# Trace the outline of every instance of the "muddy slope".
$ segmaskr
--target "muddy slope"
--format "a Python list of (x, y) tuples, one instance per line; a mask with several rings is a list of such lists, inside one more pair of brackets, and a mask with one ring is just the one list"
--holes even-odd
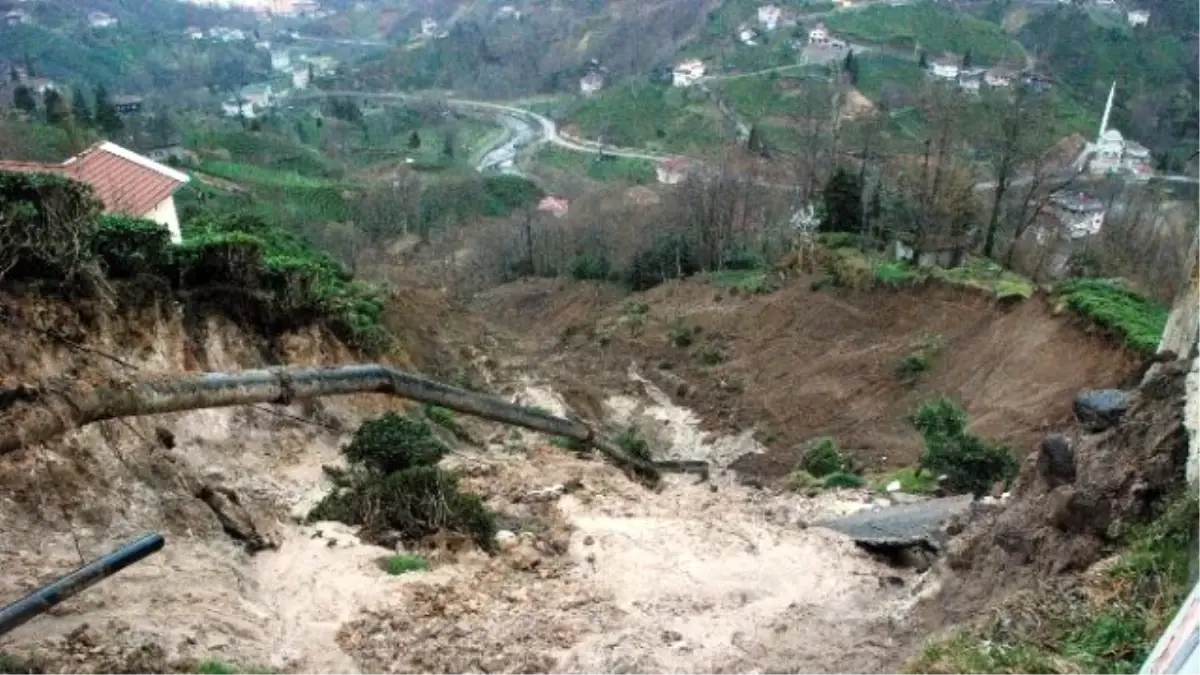
[[(794, 447), (818, 435), (831, 435), (871, 467), (911, 465), (922, 446), (903, 418), (919, 401), (945, 393), (964, 403), (977, 432), (1010, 443), (1020, 454), (1028, 451), (1043, 432), (1061, 427), (1070, 417), (1071, 396), (1080, 388), (1115, 385), (1134, 368), (1134, 358), (1102, 336), (1090, 334), (1068, 316), (1057, 316), (1040, 297), (1006, 309), (978, 294), (936, 285), (905, 291), (815, 291), (802, 279), (764, 296), (739, 294), (696, 279), (665, 285), (635, 296), (650, 307), (642, 326), (628, 326), (628, 308), (617, 291), (602, 286), (538, 280), (504, 286), (477, 299), (476, 306), (487, 317), (526, 329), (547, 358), (600, 383), (635, 360), (646, 365), (647, 375), (699, 413), (714, 429), (754, 431), (773, 451), (737, 466), (744, 472), (778, 476), (795, 466)], [(896, 375), (897, 364), (932, 339), (942, 344), (928, 371), (909, 385)], [(692, 347), (672, 346), (668, 335), (679, 325), (700, 329)], [(704, 349), (718, 350), (725, 360), (705, 366), (699, 357)]]

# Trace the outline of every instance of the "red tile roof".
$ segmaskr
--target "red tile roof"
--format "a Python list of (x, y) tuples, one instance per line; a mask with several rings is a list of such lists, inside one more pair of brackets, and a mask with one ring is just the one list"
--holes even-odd
[(34, 173), (39, 172), (61, 175), (90, 185), (108, 212), (139, 216), (148, 214), (189, 179), (187, 175), (174, 170), (112, 143), (101, 142), (60, 164), (43, 164), (28, 162), (0, 161), (0, 170)]

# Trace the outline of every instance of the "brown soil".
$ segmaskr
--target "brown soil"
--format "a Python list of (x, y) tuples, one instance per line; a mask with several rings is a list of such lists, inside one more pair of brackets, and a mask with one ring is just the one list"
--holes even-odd
[[(699, 280), (673, 282), (634, 296), (651, 308), (641, 331), (621, 323), (627, 312), (619, 291), (606, 286), (546, 280), (524, 281), (498, 288), (478, 298), (474, 307), (487, 317), (521, 331), (544, 353), (546, 361), (597, 386), (628, 387), (621, 379), (630, 362), (643, 363), (645, 374), (702, 416), (708, 427), (729, 431), (752, 429), (771, 451), (734, 464), (740, 472), (776, 478), (795, 468), (797, 447), (816, 436), (832, 435), (870, 469), (913, 465), (921, 450), (921, 440), (904, 418), (921, 400), (947, 394), (964, 404), (976, 432), (1006, 442), (1023, 456), (1044, 432), (1063, 428), (1070, 421), (1072, 396), (1081, 388), (1115, 385), (1137, 365), (1134, 357), (1099, 334), (1089, 334), (1078, 321), (1057, 315), (1041, 296), (1006, 309), (979, 293), (937, 285), (902, 291), (813, 291), (803, 278), (769, 294), (746, 295)], [(928, 371), (912, 386), (896, 376), (896, 365), (931, 336), (939, 336), (943, 345)], [(694, 346), (684, 349), (669, 343), (669, 328), (679, 322), (700, 329)], [(708, 367), (697, 356), (712, 348), (724, 353), (725, 361)], [(607, 346), (601, 346), (603, 334), (612, 336)]]

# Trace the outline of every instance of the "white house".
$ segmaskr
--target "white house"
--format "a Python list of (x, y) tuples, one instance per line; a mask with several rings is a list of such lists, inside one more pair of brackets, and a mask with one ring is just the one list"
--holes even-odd
[(1070, 239), (1080, 239), (1098, 234), (1102, 228), (1107, 210), (1103, 202), (1084, 193), (1059, 193), (1052, 196), (1047, 207), (1049, 213), (1061, 224), (1064, 234)]
[(691, 167), (691, 162), (687, 157), (681, 156), (676, 156), (664, 159), (660, 161), (656, 168), (656, 175), (659, 182), (666, 184), (676, 184), (681, 182), (686, 179)]
[(950, 80), (955, 80), (958, 78), (960, 69), (957, 61), (946, 59), (932, 60), (929, 65), (929, 72), (935, 77)]
[(1097, 138), (1087, 149), (1090, 154), (1088, 169), (1094, 175), (1105, 175), (1113, 173), (1122, 173), (1131, 175), (1134, 179), (1143, 180), (1147, 179), (1154, 173), (1150, 163), (1151, 157), (1149, 150), (1135, 141), (1125, 139), (1118, 129), (1109, 128), (1109, 121), (1115, 96), (1115, 81), (1110, 89)]
[(272, 87), (269, 83), (261, 83), (244, 86), (240, 92), (240, 99), (246, 103), (250, 104), (256, 111), (268, 108), (272, 105), (275, 93)]
[(756, 40), (758, 37), (758, 31), (753, 27), (748, 24), (742, 24), (738, 27), (737, 36), (739, 41), (748, 46), (754, 46), (757, 44)]
[(289, 69), (291, 64), (291, 56), (287, 49), (272, 51), (270, 56), (271, 60), (271, 69), (277, 71), (285, 71)]
[(495, 17), (496, 20), (520, 20), (522, 17), (522, 12), (512, 5), (504, 5), (497, 10)]
[(13, 25), (28, 24), (32, 23), (32, 16), (26, 11), (19, 9), (14, 9), (5, 13), (4, 18), (4, 23), (11, 26)]
[(180, 226), (173, 196), (179, 188), (190, 180), (189, 176), (118, 145), (105, 141), (96, 144), (60, 164), (48, 164), (0, 161), (0, 169), (28, 173), (53, 173), (89, 185), (107, 213), (126, 215), (154, 221), (166, 228), (171, 242), (178, 245), (182, 240)]
[(984, 83), (990, 87), (1008, 87), (1012, 85), (1015, 75), (1012, 71), (999, 68), (992, 68), (987, 71), (984, 76)]
[(672, 79), (674, 86), (681, 87), (687, 87), (691, 86), (703, 78), (706, 72), (706, 68), (703, 62), (698, 59), (691, 59), (678, 64), (675, 68), (672, 74)]
[(88, 14), (87, 20), (91, 28), (102, 29), (115, 26), (119, 23), (116, 18), (104, 12), (97, 11), (93, 11)]
[(604, 75), (599, 72), (592, 72), (582, 77), (579, 83), (581, 93), (585, 96), (591, 96), (602, 89), (605, 83)]
[(291, 79), (293, 88), (299, 90), (304, 90), (309, 86), (311, 78), (308, 67), (301, 66), (292, 69), (291, 74)]
[(247, 118), (251, 118), (255, 117), (255, 113), (253, 105), (248, 102), (234, 98), (230, 98), (222, 102), (222, 114), (227, 117), (232, 117), (243, 116)]
[(1129, 25), (1135, 27), (1147, 25), (1151, 14), (1146, 10), (1132, 10), (1127, 13), (1127, 21)]
[(757, 8), (757, 15), (758, 21), (766, 31), (773, 31), (778, 27), (782, 14), (781, 8), (772, 4), (770, 5), (764, 5)]
[(421, 20), (421, 28), (420, 32), (423, 37), (433, 37), (437, 36), (439, 24), (434, 18), (426, 17)]
[(808, 45), (824, 46), (827, 45), (830, 39), (830, 34), (824, 23), (819, 23), (809, 31), (808, 38)]

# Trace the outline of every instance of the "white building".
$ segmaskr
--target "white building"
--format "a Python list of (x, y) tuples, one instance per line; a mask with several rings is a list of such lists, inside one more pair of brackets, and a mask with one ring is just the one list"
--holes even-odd
[(32, 16), (26, 11), (18, 9), (14, 9), (5, 13), (4, 18), (4, 23), (11, 26), (14, 25), (28, 24), (32, 23)]
[(271, 68), (275, 71), (285, 71), (289, 69), (291, 65), (291, 59), (290, 52), (287, 49), (271, 51)]
[(421, 22), (421, 35), (425, 37), (435, 37), (438, 33), (438, 29), (439, 25), (437, 21), (429, 17), (424, 17)]
[(819, 23), (809, 31), (808, 38), (808, 45), (823, 46), (828, 44), (830, 40), (830, 34), (824, 23)]
[(1064, 234), (1070, 239), (1080, 239), (1098, 234), (1102, 229), (1107, 210), (1103, 202), (1083, 193), (1057, 193), (1051, 197), (1047, 211), (1061, 224)]
[(1150, 151), (1137, 142), (1125, 139), (1118, 130), (1109, 128), (1110, 115), (1115, 95), (1115, 82), (1109, 93), (1097, 138), (1085, 151), (1091, 157), (1087, 167), (1092, 175), (1126, 174), (1137, 180), (1146, 180), (1153, 174)]
[(91, 27), (97, 29), (102, 29), (112, 27), (118, 25), (118, 20), (114, 17), (106, 13), (98, 11), (93, 11), (88, 14), (88, 22)]
[(1011, 71), (998, 68), (988, 69), (984, 76), (984, 83), (990, 87), (1008, 87), (1012, 85), (1016, 75)]
[(953, 80), (957, 80), (959, 73), (959, 64), (954, 60), (932, 60), (929, 65), (929, 71), (931, 75), (942, 79)]
[(504, 5), (497, 10), (495, 17), (496, 20), (520, 20), (522, 17), (522, 12), (512, 5)]
[(602, 73), (598, 72), (592, 72), (582, 78), (579, 83), (580, 90), (583, 95), (589, 97), (593, 95), (602, 89), (605, 83), (605, 79)]
[(698, 59), (691, 59), (678, 64), (673, 71), (672, 75), (672, 79), (674, 86), (681, 87), (690, 87), (704, 77), (706, 70), (704, 63)]
[(781, 8), (773, 4), (771, 5), (765, 5), (758, 7), (757, 12), (758, 21), (766, 31), (774, 31), (778, 27), (782, 14)]
[(1132, 10), (1127, 13), (1127, 21), (1129, 25), (1135, 27), (1147, 25), (1151, 14), (1146, 10)]
[(756, 40), (758, 37), (758, 30), (747, 24), (742, 24), (738, 27), (737, 36), (739, 41), (748, 46), (754, 46), (757, 44)]
[(291, 74), (291, 79), (293, 88), (299, 90), (304, 90), (310, 85), (311, 76), (308, 68), (303, 66), (292, 69)]

